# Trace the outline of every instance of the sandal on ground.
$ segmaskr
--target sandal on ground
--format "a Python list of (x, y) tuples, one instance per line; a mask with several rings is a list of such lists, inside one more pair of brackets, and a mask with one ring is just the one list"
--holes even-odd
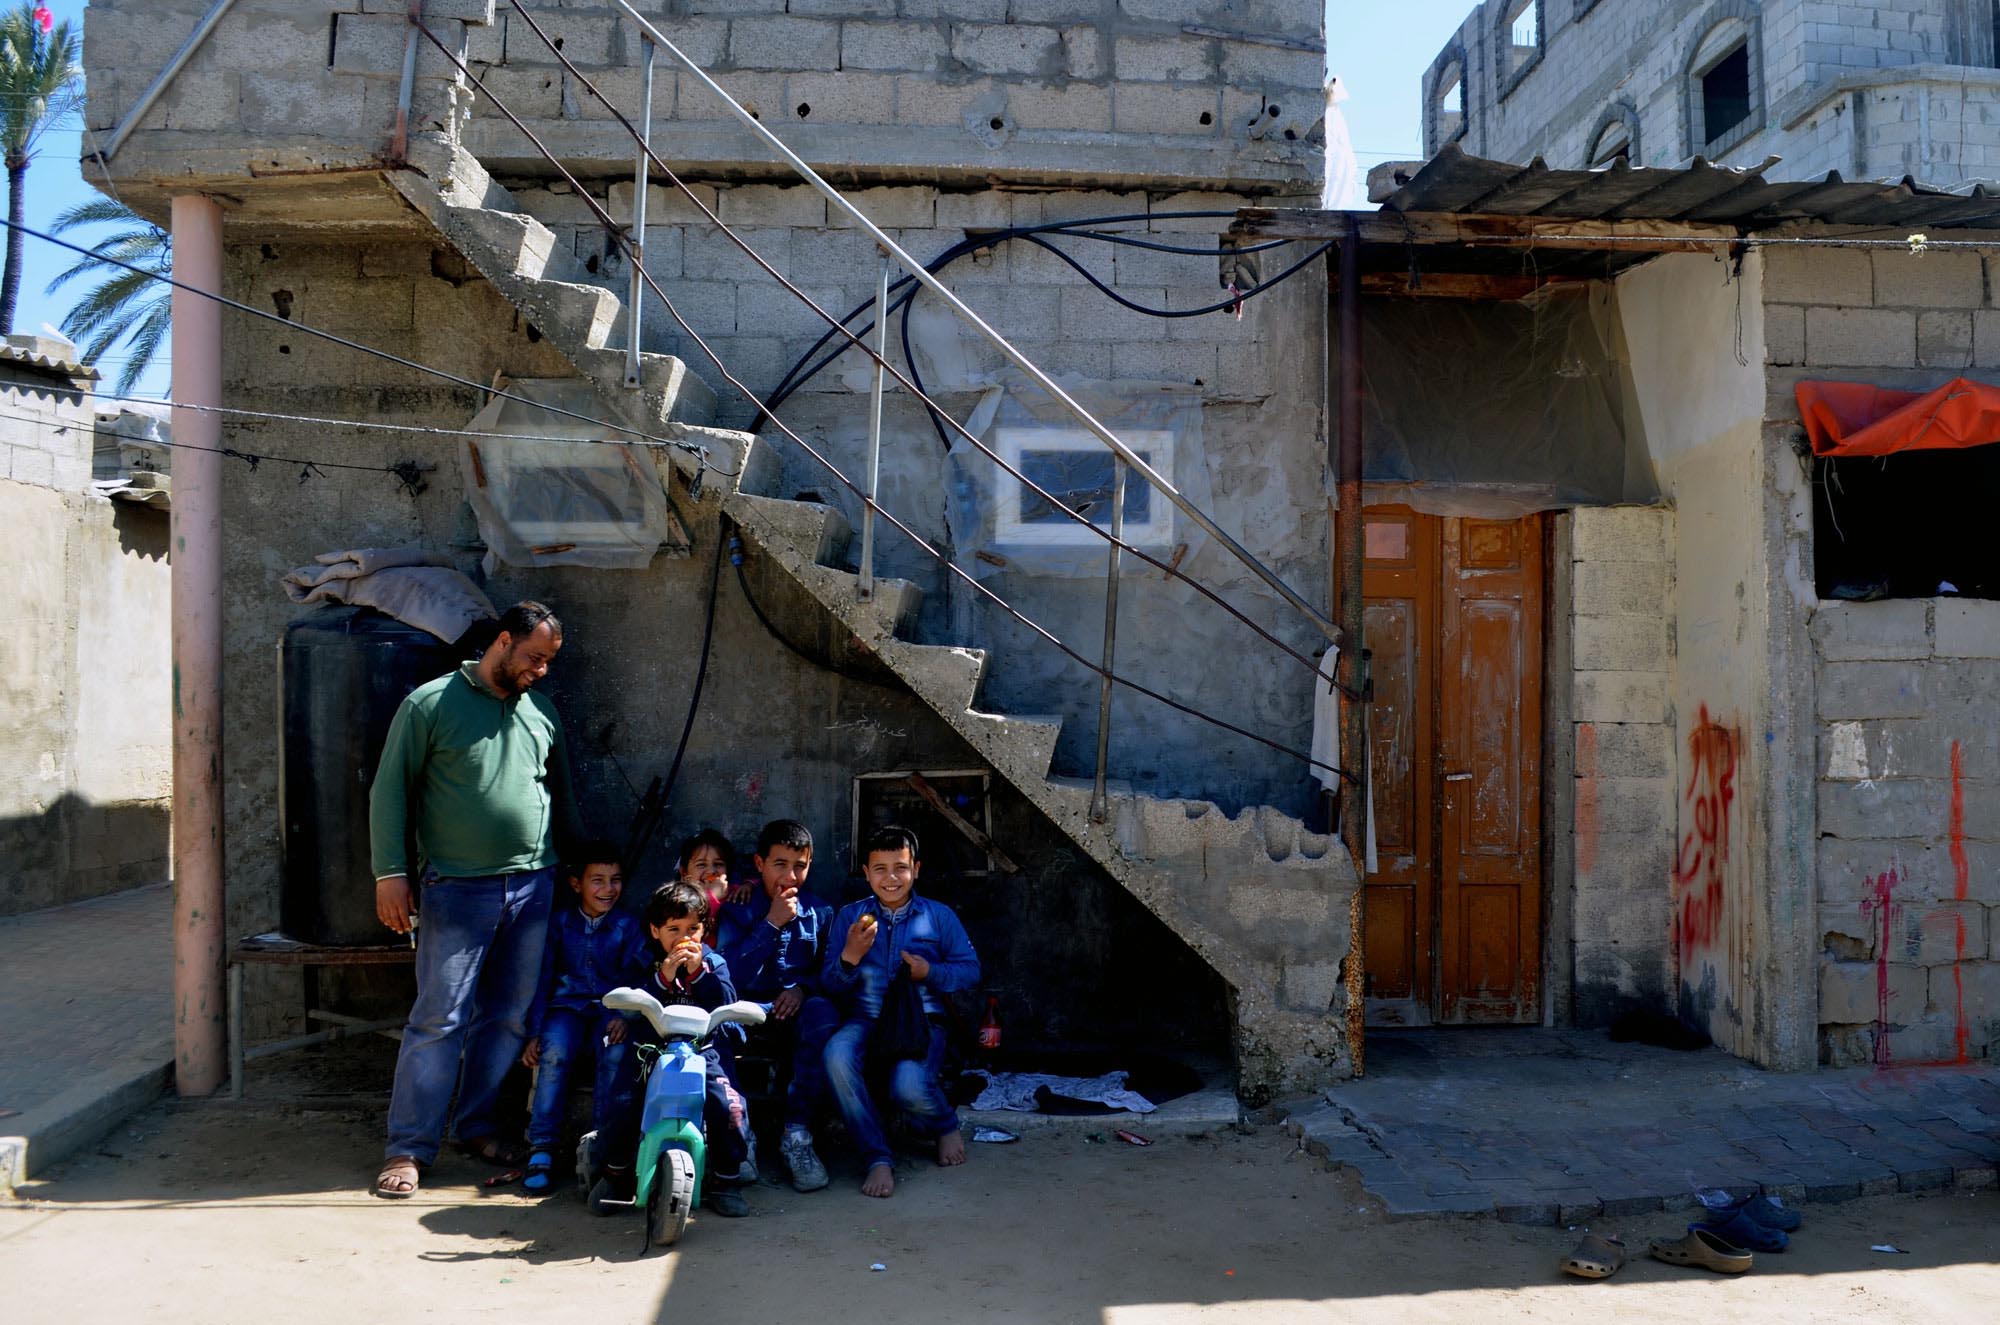
[(1588, 1234), (1581, 1240), (1576, 1248), (1561, 1264), (1560, 1268), (1564, 1273), (1587, 1279), (1602, 1279), (1610, 1276), (1623, 1266), (1626, 1258), (1626, 1247), (1620, 1239)]
[(489, 1134), (481, 1137), (457, 1140), (453, 1147), (460, 1153), (499, 1168), (519, 1168), (525, 1166), (530, 1156), (525, 1146), (506, 1141), (496, 1135)]
[(371, 1188), (372, 1194), (384, 1199), (406, 1199), (415, 1194), (420, 1184), (421, 1165), (412, 1156), (394, 1156), (385, 1161)]
[(1743, 1273), (1751, 1268), (1753, 1259), (1749, 1252), (1731, 1243), (1699, 1224), (1691, 1224), (1683, 1237), (1671, 1240), (1654, 1239), (1648, 1251), (1652, 1257), (1669, 1264), (1709, 1269), (1718, 1273), (1731, 1274)]
[(553, 1160), (546, 1151), (536, 1150), (528, 1159), (522, 1189), (531, 1194), (543, 1194), (549, 1191), (553, 1183)]
[(703, 1208), (723, 1218), (742, 1218), (751, 1215), (752, 1211), (748, 1201), (735, 1189), (717, 1185), (703, 1192), (702, 1201)]

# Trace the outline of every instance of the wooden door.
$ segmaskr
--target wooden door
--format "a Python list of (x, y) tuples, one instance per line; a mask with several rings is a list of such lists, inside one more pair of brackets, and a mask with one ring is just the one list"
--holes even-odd
[(1541, 522), (1434, 517), (1395, 506), (1368, 509), (1364, 521), (1364, 620), (1376, 680), (1371, 735), (1379, 867), (1364, 880), (1364, 933), (1370, 1021), (1378, 1025), (1535, 1022), (1539, 1017), (1541, 848), (1539, 839), (1542, 629)]

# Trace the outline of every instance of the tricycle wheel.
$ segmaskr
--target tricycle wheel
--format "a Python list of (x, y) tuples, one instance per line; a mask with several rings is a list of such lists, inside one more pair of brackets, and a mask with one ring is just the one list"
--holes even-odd
[(692, 1158), (687, 1151), (676, 1148), (661, 1152), (649, 1202), (648, 1224), (653, 1244), (663, 1246), (673, 1245), (685, 1229), (693, 1207), (696, 1175)]

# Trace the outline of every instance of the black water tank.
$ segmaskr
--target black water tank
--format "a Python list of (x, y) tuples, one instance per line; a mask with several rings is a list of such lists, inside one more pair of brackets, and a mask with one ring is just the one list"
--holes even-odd
[(369, 792), (386, 735), (399, 704), (410, 691), (456, 667), (458, 651), (435, 636), (368, 608), (326, 605), (288, 624), (279, 651), (281, 698), (280, 799), (282, 856), (281, 929), (293, 938), (328, 946), (387, 943), (393, 936), (376, 919), (369, 839)]

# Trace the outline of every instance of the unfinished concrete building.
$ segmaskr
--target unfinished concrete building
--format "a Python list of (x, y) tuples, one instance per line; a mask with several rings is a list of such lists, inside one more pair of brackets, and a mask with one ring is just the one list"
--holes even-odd
[[(959, 2), (638, 6), (690, 60), (653, 62), (650, 167), (596, 93), (631, 117), (647, 96), (642, 29), (623, 6), (451, 2), (291, 5), (239, 0), (152, 100), (159, 53), (194, 30), (203, 5), (92, 6), (92, 108), (121, 194), (152, 214), (213, 207), (222, 229), (224, 403), (289, 418), (231, 416), (231, 444), (284, 460), (221, 469), (226, 621), (223, 819), (230, 930), (268, 929), (278, 912), (281, 835), (271, 649), (293, 614), (274, 581), (323, 550), (413, 542), (448, 557), (499, 601), (534, 593), (562, 607), (571, 641), (548, 685), (568, 718), (595, 826), (614, 835), (673, 760), (705, 656), (709, 675), (668, 813), (676, 832), (713, 821), (741, 841), (782, 812), (824, 832), (823, 887), (837, 893), (856, 831), (939, 800), (937, 892), (962, 912), (1022, 1041), (1152, 1048), (1229, 1060), (1252, 1101), (1353, 1073), (1370, 1026), (1607, 1024), (1634, 1010), (1669, 1013), (1764, 1066), (1988, 1058), (2000, 1026), (1985, 783), (1998, 724), (1975, 677), (1992, 629), (1975, 547), (1949, 545), (1911, 571), (1881, 534), (1908, 521), (1866, 466), (1812, 458), (1792, 390), (1805, 377), (1918, 389), (2000, 357), (1980, 243), (1992, 200), (1720, 169), (1553, 170), (1447, 153), (1380, 189), (1383, 213), (1316, 212), (1319, 6)], [(635, 565), (575, 564), (575, 524), (496, 525), (489, 488), (530, 446), (467, 432), (558, 433), (582, 417), (633, 452), (661, 522)], [(768, 270), (870, 338), (882, 256), (864, 217), (1044, 368), (1162, 479), (1125, 488), (1097, 437), (926, 288), (892, 284), (877, 523), (866, 533), (873, 366)], [(1323, 618), (1337, 615), (1374, 665), (1343, 649), (1345, 753), (1315, 742)], [(250, 984), (253, 1034), (296, 1016), (290, 988)], [(1345, 843), (1322, 830), (1336, 764), (1375, 797), (1340, 796)], [(800, 183), (759, 127), (827, 174), (839, 199)], [(1131, 542), (1107, 613), (1107, 523)], [(326, 340), (325, 331), (401, 356), (397, 365)]]
[(1489, 0), (1475, 7), (1423, 77), (1425, 155), (1455, 143), (1473, 155), (1522, 163), (1538, 156), (1559, 167), (1666, 166), (1697, 158), (1746, 167), (1778, 156), (1773, 178), (1801, 180), (1838, 172), (1847, 179), (1918, 179), (1939, 185), (2000, 177), (2000, 123), (1991, 112), (2000, 86), (1994, 7), (1986, 0), (1875, 0), (1870, 4), (1805, 0)]

